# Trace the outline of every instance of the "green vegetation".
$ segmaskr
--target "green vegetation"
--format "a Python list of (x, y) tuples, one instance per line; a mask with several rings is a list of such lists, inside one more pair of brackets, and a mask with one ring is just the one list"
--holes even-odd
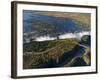
[(66, 59), (67, 61), (68, 62), (64, 64), (64, 67), (69, 67), (74, 66), (72, 67), (79, 66), (89, 66), (91, 63), (90, 50), (90, 48), (84, 48), (82, 53), (81, 54), (83, 55), (79, 56), (76, 56), (72, 58), (68, 61), (68, 59)]
[[(41, 68), (45, 68), (60, 67), (69, 67), (74, 66), (72, 67), (77, 66), (89, 66), (91, 63), (90, 45), (86, 42), (90, 42), (87, 40), (90, 40), (90, 36), (85, 36), (87, 35), (83, 36), (80, 42), (79, 42), (75, 39), (61, 39), (49, 41), (45, 41), (39, 42), (35, 41), (28, 43), (24, 44), (23, 51), (24, 49), (23, 62), (23, 68), (26, 69)], [(81, 44), (83, 45), (80, 45)]]
[[(90, 31), (91, 16), (90, 13), (79, 13), (63, 12), (39, 11), (33, 11), (33, 15), (30, 11), (26, 11), (31, 14), (30, 16), (31, 18), (24, 21), (25, 22), (24, 26), (25, 25), (24, 29), (26, 30), (24, 32), (28, 34), (25, 35), (25, 38), (27, 38), (30, 40), (29, 43), (23, 43), (23, 69), (43, 68), (61, 67), (83, 66), (87, 66), (91, 64), (91, 53), (90, 55), (91, 36), (85, 35), (82, 37), (80, 41), (76, 39), (59, 39), (59, 35), (72, 32), (70, 33), (85, 31)], [(56, 37), (56, 40), (44, 41), (39, 42), (37, 41), (33, 41), (37, 38), (35, 37), (39, 37), (40, 36), (45, 36)], [(29, 26), (25, 26), (26, 22), (28, 25)], [(26, 29), (25, 28), (26, 27)]]
[(46, 41), (40, 42), (34, 41), (29, 43), (25, 43), (23, 47), (24, 47), (23, 50), (25, 52), (41, 52), (51, 48), (55, 46), (57, 46), (61, 44), (65, 46), (70, 50), (74, 45), (75, 47), (75, 45), (77, 41), (78, 40), (72, 39), (61, 39), (59, 40)]
[[(76, 45), (77, 40), (75, 39), (63, 39), (61, 40), (46, 41), (42, 42), (34, 42), (34, 41), (30, 43), (26, 44), (24, 44), (24, 58), (23, 56), (24, 60), (23, 59), (24, 63), (23, 61), (24, 65), (24, 68), (27, 68), (25, 69), (30, 68), (35, 68), (44, 67), (48, 65), (50, 66), (51, 65), (56, 66), (59, 61), (60, 57), (62, 57), (62, 56), (66, 51), (66, 53), (72, 50)], [(29, 53), (27, 52), (32, 52), (32, 54), (26, 54), (26, 52)]]
[(90, 63), (90, 49), (91, 51), (90, 45), (90, 41), (91, 37), (88, 35), (84, 35), (81, 39), (80, 44), (84, 45), (85, 46), (84, 50), (82, 54), (82, 57), (81, 57), (88, 66)]
[(82, 56), (83, 59), (88, 66), (90, 63), (90, 55), (89, 57), (90, 52), (90, 48), (86, 48), (84, 51), (83, 55)]
[(85, 35), (81, 38), (81, 42), (80, 43), (85, 45), (90, 46), (91, 41), (90, 43), (91, 37), (89, 35)]
[(90, 36), (86, 35), (84, 35), (81, 39), (81, 41), (88, 42), (86, 41), (90, 39)]
[(91, 58), (90, 49), (91, 51), (90, 44), (90, 39), (91, 37), (87, 35), (84, 35), (81, 39), (81, 41), (79, 42), (81, 45), (85, 45), (83, 46), (84, 48), (82, 54), (81, 52), (82, 55), (81, 56), (77, 56), (72, 59), (69, 63), (71, 65), (66, 64), (65, 66), (86, 66), (91, 65)]

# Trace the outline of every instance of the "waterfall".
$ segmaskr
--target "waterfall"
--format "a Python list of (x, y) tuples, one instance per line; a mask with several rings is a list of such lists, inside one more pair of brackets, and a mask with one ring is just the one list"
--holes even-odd
[[(80, 40), (82, 36), (86, 35), (90, 35), (90, 32), (88, 31), (83, 31), (85, 32), (73, 33), (69, 33), (63, 34), (59, 36), (59, 39), (66, 39), (71, 38), (75, 38)], [(44, 36), (40, 36), (42, 37), (38, 37), (34, 40), (37, 41), (41, 41), (54, 40), (56, 39), (56, 37)]]
[[(71, 33), (66, 33), (59, 36), (59, 39), (66, 39), (71, 38), (75, 38), (80, 40), (82, 36), (87, 35), (91, 35), (90, 31), (82, 31), (84, 32)], [(47, 36), (42, 36), (34, 38), (33, 42), (34, 41), (45, 41), (58, 39), (55, 37), (50, 37), (49, 35)], [(30, 38), (28, 38), (24, 37), (24, 38), (27, 44), (28, 42), (29, 44)], [(29, 33), (28, 32), (28, 34), (29, 34)], [(26, 34), (25, 33), (25, 35), (26, 35)], [(25, 42), (24, 41), (24, 43), (25, 43)]]

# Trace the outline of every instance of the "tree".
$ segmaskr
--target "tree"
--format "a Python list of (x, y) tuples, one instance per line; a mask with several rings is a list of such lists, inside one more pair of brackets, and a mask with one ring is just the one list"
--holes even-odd
[(91, 42), (91, 36), (89, 35), (84, 35), (83, 37), (82, 35), (81, 42), (79, 42), (87, 45), (90, 46), (91, 44), (90, 40)]

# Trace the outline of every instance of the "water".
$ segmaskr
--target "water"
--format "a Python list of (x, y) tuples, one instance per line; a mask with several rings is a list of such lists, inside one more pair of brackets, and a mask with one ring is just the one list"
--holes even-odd
[[(28, 10), (23, 10), (23, 31), (24, 35), (23, 36), (24, 40), (23, 38), (24, 43), (29, 43), (31, 38), (35, 41), (41, 41), (54, 40), (58, 38), (56, 37), (51, 37), (48, 35), (54, 36), (53, 29), (52, 32), (50, 34), (46, 33), (42, 35), (42, 33), (39, 33), (38, 30), (37, 30), (34, 28), (35, 24), (31, 24), (38, 21), (42, 23), (44, 22), (57, 27), (56, 32), (59, 34), (63, 34), (59, 36), (59, 40), (60, 39), (72, 38), (81, 39), (82, 36), (85, 35), (90, 35), (90, 31), (86, 31), (89, 29), (86, 29), (83, 27), (76, 24), (75, 23), (73, 20), (66, 18), (62, 18), (62, 19), (50, 16), (42, 15), (34, 13), (34, 11)], [(33, 26), (33, 30), (32, 28), (30, 33), (30, 26)], [(49, 36), (44, 36), (47, 35)], [(49, 27), (51, 27), (50, 25)]]
[[(63, 34), (59, 36), (59, 39), (66, 39), (71, 38), (75, 38), (80, 40), (82, 36), (86, 35), (90, 35), (90, 31), (83, 31), (85, 32), (73, 33), (69, 33)], [(54, 40), (56, 39), (56, 37), (44, 36), (40, 36), (42, 37), (38, 37), (34, 40), (37, 41), (41, 41)]]
[(40, 36), (42, 37), (38, 37), (34, 40), (37, 41), (44, 41), (51, 40), (55, 40), (56, 38), (56, 37), (44, 36)]
[[(35, 11), (27, 10), (23, 10), (23, 32), (29, 32), (30, 30), (30, 26), (36, 26), (33, 24), (31, 24), (38, 21), (42, 23), (44, 22), (57, 27), (57, 32), (61, 33), (72, 32), (76, 32), (74, 31), (80, 32), (86, 30), (86, 29), (78, 25), (72, 20), (68, 18), (62, 18), (62, 19), (55, 17), (43, 15), (37, 14), (33, 12)], [(36, 29), (32, 30), (32, 31), (36, 31), (34, 30)]]

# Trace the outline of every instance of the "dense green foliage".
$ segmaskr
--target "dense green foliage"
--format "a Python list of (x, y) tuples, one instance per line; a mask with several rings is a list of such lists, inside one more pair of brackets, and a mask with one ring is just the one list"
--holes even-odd
[(91, 40), (91, 37), (89, 35), (85, 35), (81, 38), (81, 42), (80, 43), (85, 45), (90, 46), (91, 41), (90, 43)]
[[(52, 66), (57, 65), (57, 61), (58, 63), (60, 59), (60, 57), (62, 57), (65, 52), (68, 52), (72, 50), (76, 45), (77, 40), (73, 39), (64, 39), (60, 40), (47, 41), (39, 42), (34, 42), (34, 41), (30, 43), (24, 44), (24, 68), (34, 68), (32, 67), (37, 68), (40, 66), (41, 67), (47, 67), (47, 65), (50, 66), (50, 65)], [(25, 53), (27, 52), (31, 52), (33, 53), (29, 55)]]
[[(88, 43), (85, 42), (87, 42), (88, 42), (89, 38), (88, 40), (88, 36), (83, 36), (80, 42), (79, 42), (75, 39), (62, 39), (49, 41), (45, 41), (39, 42), (35, 41), (28, 43), (24, 44), (24, 51), (23, 60), (24, 58), (23, 63), (23, 67), (24, 69), (41, 68), (47, 68), (58, 67), (79, 66), (87, 66), (91, 64), (90, 61), (91, 63), (90, 59), (91, 61), (90, 51), (90, 47), (88, 46), (85, 47), (85, 46), (82, 46), (83, 44), (81, 46), (77, 43), (81, 43), (84, 42), (86, 43), (84, 45), (88, 45)], [(31, 54), (29, 54), (27, 53), (31, 52)]]
[(40, 42), (34, 41), (29, 43), (25, 43), (23, 47), (24, 47), (23, 50), (25, 52), (41, 52), (51, 48), (55, 46), (57, 46), (61, 44), (65, 45), (68, 49), (72, 48), (72, 46), (74, 46), (76, 41), (78, 40), (72, 39), (61, 39), (63, 40), (58, 40), (48, 41), (44, 41)]

